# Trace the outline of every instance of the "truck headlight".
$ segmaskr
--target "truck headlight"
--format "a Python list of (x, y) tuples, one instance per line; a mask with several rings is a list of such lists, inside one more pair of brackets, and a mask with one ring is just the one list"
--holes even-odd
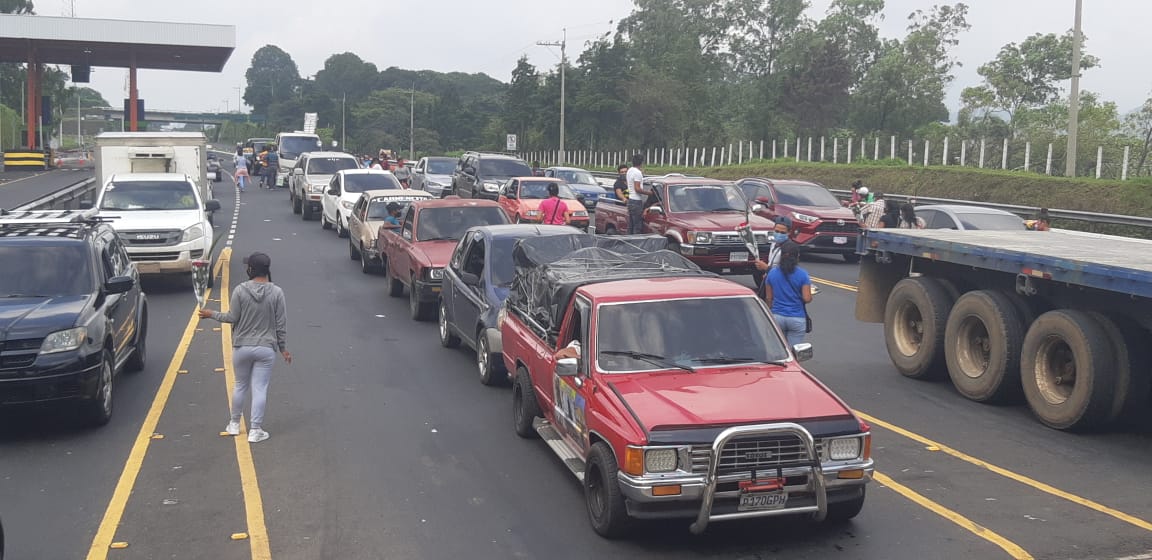
[(706, 245), (712, 243), (712, 232), (700, 231), (688, 231), (687, 236), (688, 244)]
[(584, 210), (577, 210), (579, 211), (574, 211), (571, 213), (572, 217), (584, 217), (584, 218), (588, 217), (588, 212)]
[(826, 444), (828, 449), (828, 455), (829, 459), (838, 461), (845, 460), (850, 460), (859, 457), (861, 450), (861, 438), (857, 437), (841, 438), (828, 440)]
[(487, 192), (497, 192), (500, 188), (499, 184), (495, 183), (483, 183), (483, 189)]
[(676, 470), (678, 462), (678, 453), (676, 449), (666, 448), (662, 449), (650, 449), (645, 451), (645, 471), (649, 473), (667, 473)]
[(343, 208), (347, 210), (351, 210), (353, 208), (354, 204), (350, 201), (342, 200), (340, 203)]
[(202, 225), (194, 225), (184, 230), (182, 236), (182, 242), (189, 242), (204, 236), (204, 231)]
[(817, 217), (797, 212), (793, 212), (793, 218), (798, 221), (808, 224), (814, 223), (820, 219)]
[(430, 280), (442, 280), (444, 275), (444, 268), (430, 268), (428, 272)]
[(87, 337), (87, 331), (86, 327), (78, 327), (74, 328), (55, 332), (47, 336), (41, 346), (40, 354), (49, 354), (63, 352), (77, 349), (84, 343)]

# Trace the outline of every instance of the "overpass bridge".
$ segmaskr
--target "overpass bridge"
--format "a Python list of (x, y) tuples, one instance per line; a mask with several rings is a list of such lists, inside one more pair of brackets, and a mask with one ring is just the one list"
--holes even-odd
[[(255, 115), (240, 113), (218, 113), (146, 110), (144, 122), (163, 123), (209, 124), (220, 126), (223, 122), (264, 124), (265, 120), (264, 115)], [(123, 117), (124, 113), (122, 109), (118, 108), (106, 107), (108, 108), (88, 109), (84, 111), (89, 115), (98, 114), (108, 120), (117, 120)]]

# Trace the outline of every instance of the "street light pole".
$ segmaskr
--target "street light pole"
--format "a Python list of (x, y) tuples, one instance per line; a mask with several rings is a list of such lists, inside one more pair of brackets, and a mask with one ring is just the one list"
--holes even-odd
[[(562, 160), (566, 159), (565, 142), (566, 84), (566, 28), (564, 28), (561, 42), (538, 42), (537, 44), (541, 46), (553, 46), (561, 48), (561, 63), (560, 67), (561, 87), (560, 112), (560, 124), (559, 147), (560, 157)], [(560, 164), (566, 163), (566, 161), (561, 161)]]
[(341, 144), (347, 151), (346, 134), (346, 92), (344, 92), (342, 96), (341, 126)]
[(414, 158), (414, 86), (414, 82), (410, 94), (410, 140), (409, 159)]
[(1075, 7), (1075, 19), (1073, 41), (1072, 73), (1069, 104), (1069, 115), (1066, 166), (1065, 175), (1069, 177), (1076, 177), (1077, 167), (1078, 137), (1078, 123), (1080, 88), (1079, 82), (1081, 69), (1082, 25), (1082, 0), (1076, 0)]

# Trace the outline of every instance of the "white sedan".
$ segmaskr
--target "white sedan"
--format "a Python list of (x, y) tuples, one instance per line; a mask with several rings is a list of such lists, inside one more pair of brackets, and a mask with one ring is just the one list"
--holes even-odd
[(338, 237), (348, 237), (348, 217), (362, 192), (372, 190), (399, 190), (403, 188), (391, 172), (373, 169), (347, 169), (336, 172), (322, 198), (321, 224), (323, 229), (330, 229), (334, 224)]

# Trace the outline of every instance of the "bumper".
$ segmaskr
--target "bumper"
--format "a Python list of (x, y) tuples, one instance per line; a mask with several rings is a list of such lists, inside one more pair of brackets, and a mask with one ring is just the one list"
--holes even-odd
[[(714, 272), (737, 275), (748, 274), (755, 270), (755, 262), (752, 255), (744, 245), (724, 245), (718, 246), (681, 244), (680, 248), (681, 254), (703, 269)], [(764, 259), (769, 254), (770, 245), (762, 245), (757, 248)], [(739, 260), (742, 256), (744, 260)]]
[(320, 193), (308, 193), (304, 202), (310, 206), (314, 211), (322, 210), (322, 199), (323, 195)]
[(381, 262), (381, 254), (379, 250), (373, 245), (364, 247), (363, 252), (360, 258), (367, 258), (371, 262)]
[(129, 257), (136, 265), (140, 274), (163, 274), (190, 273), (192, 261), (204, 258), (206, 250), (210, 246), (202, 241), (196, 241), (167, 247), (128, 248)]
[(418, 300), (423, 303), (435, 302), (439, 300), (441, 289), (441, 282), (437, 281), (431, 281), (417, 280), (411, 288), (417, 296)]
[(807, 235), (801, 233), (796, 240), (804, 253), (848, 253), (855, 252), (858, 237), (859, 233), (832, 233), (821, 232)]
[(76, 352), (67, 352), (60, 355), (39, 356), (33, 364), (26, 368), (0, 371), (0, 405), (47, 402), (63, 400), (92, 398), (96, 395), (99, 383), (100, 353), (94, 353), (90, 356), (78, 357)]

